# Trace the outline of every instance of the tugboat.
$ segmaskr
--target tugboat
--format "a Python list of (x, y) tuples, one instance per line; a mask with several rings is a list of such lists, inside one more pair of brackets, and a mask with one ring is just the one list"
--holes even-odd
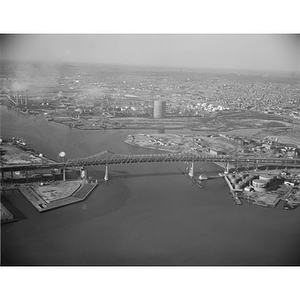
[(203, 186), (200, 180), (199, 182), (194, 175), (194, 164), (192, 163), (190, 168), (188, 167), (187, 169), (190, 171), (187, 173), (183, 172), (179, 167), (178, 170), (190, 180), (196, 185), (200, 188), (203, 188)]
[(197, 178), (201, 181), (205, 180), (209, 179), (208, 178), (206, 175), (202, 174)]

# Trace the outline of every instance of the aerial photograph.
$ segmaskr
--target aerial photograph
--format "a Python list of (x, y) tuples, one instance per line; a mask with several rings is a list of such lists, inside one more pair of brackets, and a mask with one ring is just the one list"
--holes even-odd
[(298, 2), (294, 0), (278, 1), (165, 0), (61, 1), (14, 0), (1, 2), (0, 33), (0, 271), (1, 295), (3, 299), (46, 299), (165, 300), (169, 299), (298, 300), (297, 281), (300, 269), (300, 30)]
[(290, 34), (2, 34), (0, 38), (1, 48), (0, 100), (1, 122), (1, 266), (300, 266), (300, 260), (300, 35)]
[(0, 105), (1, 119), (1, 266), (294, 266), (300, 265), (300, 124), (300, 104), (299, 57), (300, 35), (252, 34), (149, 34), (5, 34), (0, 36), (2, 48)]

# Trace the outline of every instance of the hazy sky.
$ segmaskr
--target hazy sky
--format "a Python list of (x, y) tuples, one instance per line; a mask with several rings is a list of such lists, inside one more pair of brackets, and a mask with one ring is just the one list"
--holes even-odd
[(35, 35), (0, 35), (0, 54), (3, 59), (72, 62), (89, 62), (136, 65), (158, 66), (198, 68), (238, 69), (261, 70), (290, 71), (300, 72), (300, 35), (264, 35), (206, 34), (181, 35), (171, 34), (166, 35), (162, 34), (132, 34), (66, 35), (55, 35), (37, 34)]

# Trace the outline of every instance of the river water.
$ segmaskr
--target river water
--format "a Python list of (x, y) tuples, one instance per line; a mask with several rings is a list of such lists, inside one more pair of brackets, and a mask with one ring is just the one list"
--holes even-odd
[[(118, 165), (109, 167), (109, 183), (103, 181), (104, 167), (89, 168), (90, 175), (99, 180), (99, 185), (85, 201), (44, 213), (37, 212), (33, 206), (16, 191), (6, 192), (4, 201), (18, 217), (20, 221), (1, 226), (1, 261), (3, 265), (161, 265), (300, 265), (300, 210), (284, 211), (281, 204), (274, 209), (259, 207), (246, 204), (240, 206), (234, 205), (225, 181), (221, 178), (206, 181), (204, 189), (200, 189), (183, 176), (178, 170), (186, 168), (184, 164), (167, 163), (148, 164)], [(29, 145), (48, 156), (56, 159), (60, 151), (65, 151), (68, 158), (82, 157), (108, 150), (118, 153), (131, 154), (154, 153), (156, 151), (129, 146), (123, 142), (125, 135), (134, 131), (80, 131), (52, 122), (48, 122), (41, 116), (24, 115), (1, 106), (1, 135), (5, 137), (18, 136), (26, 140)], [(214, 174), (220, 172), (221, 168), (213, 164), (196, 164), (195, 169), (197, 173)]]

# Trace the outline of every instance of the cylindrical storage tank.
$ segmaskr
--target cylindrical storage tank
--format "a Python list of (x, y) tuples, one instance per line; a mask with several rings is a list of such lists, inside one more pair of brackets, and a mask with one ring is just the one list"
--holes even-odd
[(256, 187), (265, 187), (267, 184), (268, 183), (264, 180), (258, 179), (254, 179), (252, 182), (253, 186)]
[(163, 118), (165, 117), (166, 109), (166, 101), (162, 100), (156, 100), (158, 101), (154, 101), (154, 105), (153, 116), (155, 118)]
[(268, 182), (272, 180), (274, 176), (267, 174), (261, 174), (260, 176), (259, 174), (259, 179), (262, 180), (267, 181)]
[(254, 179), (253, 181), (252, 179), (252, 184), (255, 191), (261, 192), (265, 192), (266, 191), (267, 183), (266, 181), (259, 179)]

